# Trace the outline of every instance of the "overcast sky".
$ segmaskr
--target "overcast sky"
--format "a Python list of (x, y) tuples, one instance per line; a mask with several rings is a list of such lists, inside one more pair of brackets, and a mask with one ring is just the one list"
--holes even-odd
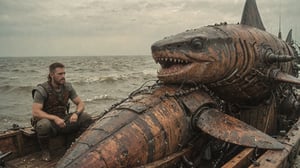
[[(11, 56), (74, 56), (91, 55), (95, 56), (102, 55), (151, 55), (150, 47), (152, 43), (165, 37), (174, 34), (193, 28), (197, 28), (211, 24), (223, 22), (236, 23), (240, 21), (242, 11), (244, 4), (244, 0), (220, 0), (216, 1), (210, 0), (0, 0), (0, 56), (4, 57)], [(294, 38), (300, 42), (300, 24), (299, 20), (300, 12), (300, 0), (257, 0), (257, 4), (267, 31), (277, 35), (278, 31), (279, 15), (281, 12), (282, 22), (282, 31), (284, 39), (290, 27), (294, 29)]]

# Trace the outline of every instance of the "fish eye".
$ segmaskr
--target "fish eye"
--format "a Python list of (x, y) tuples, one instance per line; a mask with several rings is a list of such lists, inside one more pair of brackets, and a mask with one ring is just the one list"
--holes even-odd
[(197, 49), (202, 49), (203, 47), (203, 41), (201, 39), (197, 38), (195, 40), (194, 38), (191, 42), (191, 44), (192, 48)]

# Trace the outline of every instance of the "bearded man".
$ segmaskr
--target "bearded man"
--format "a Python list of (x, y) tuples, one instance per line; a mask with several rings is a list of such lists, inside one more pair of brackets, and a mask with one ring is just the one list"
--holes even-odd
[[(82, 133), (92, 122), (91, 116), (87, 113), (83, 112), (85, 107), (84, 103), (77, 94), (75, 90), (70, 83), (66, 82), (65, 76), (66, 74), (64, 65), (60, 63), (54, 63), (49, 66), (49, 70), (48, 81), (38, 85), (32, 92), (33, 99), (32, 110), (32, 124), (36, 131), (39, 142), (42, 152), (42, 160), (46, 161), (50, 161), (51, 157), (49, 149), (49, 138), (62, 134), (68, 135), (75, 132)], [(69, 99), (76, 105), (76, 111), (72, 113), (69, 113)]]

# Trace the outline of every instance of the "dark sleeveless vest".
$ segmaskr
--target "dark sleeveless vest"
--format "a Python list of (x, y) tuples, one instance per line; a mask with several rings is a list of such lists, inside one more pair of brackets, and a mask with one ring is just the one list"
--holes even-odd
[[(44, 101), (42, 110), (48, 113), (49, 114), (55, 115), (61, 117), (59, 118), (64, 118), (66, 115), (68, 108), (69, 105), (68, 102), (70, 94), (70, 93), (65, 86), (66, 85), (63, 85), (60, 92), (56, 92), (53, 88), (49, 82), (46, 82), (42, 84), (37, 85), (40, 86), (46, 91), (47, 95), (46, 99)], [(35, 88), (32, 92), (33, 96), (35, 91), (39, 91), (36, 89)]]

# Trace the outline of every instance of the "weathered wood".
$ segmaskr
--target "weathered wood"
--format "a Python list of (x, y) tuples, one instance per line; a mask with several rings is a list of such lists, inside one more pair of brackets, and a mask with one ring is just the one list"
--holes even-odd
[(13, 153), (8, 157), (11, 159), (19, 156), (19, 149), (16, 142), (17, 140), (16, 136), (20, 134), (20, 131), (6, 131), (6, 132), (0, 135), (0, 150), (2, 153), (11, 152)]
[(221, 167), (224, 168), (243, 168), (249, 166), (251, 164), (250, 159), (254, 153), (255, 148), (246, 148), (233, 158)]
[(166, 157), (163, 159), (147, 164), (143, 166), (137, 167), (138, 168), (159, 168), (169, 165), (173, 163), (177, 163), (175, 162), (182, 158), (182, 156), (190, 152), (191, 150), (191, 148), (186, 148), (179, 152), (177, 152), (167, 157)]
[(6, 131), (0, 134), (0, 140), (1, 140), (8, 137), (12, 137), (18, 134), (19, 132), (19, 130), (10, 130)]
[(295, 125), (292, 127), (288, 133), (284, 138), (280, 140), (285, 147), (284, 150), (269, 150), (258, 159), (257, 162), (260, 165), (251, 165), (250, 168), (285, 168), (290, 167), (293, 163), (299, 151), (300, 132), (299, 127), (300, 129), (300, 118)]
[(55, 151), (55, 153), (52, 153), (52, 160), (49, 162), (47, 162), (40, 160), (41, 152), (37, 152), (27, 155), (23, 157), (20, 157), (16, 159), (6, 162), (6, 167), (9, 168), (54, 168), (57, 162), (62, 156), (64, 154), (65, 150), (62, 149), (60, 150)]
[(25, 128), (21, 130), (23, 134), (29, 137), (31, 137), (36, 136), (36, 132), (35, 132), (33, 127), (27, 127), (29, 128)]
[(16, 137), (17, 141), (17, 145), (19, 154), (22, 156), (24, 155), (24, 144), (22, 132), (19, 132), (19, 135), (18, 133)]

